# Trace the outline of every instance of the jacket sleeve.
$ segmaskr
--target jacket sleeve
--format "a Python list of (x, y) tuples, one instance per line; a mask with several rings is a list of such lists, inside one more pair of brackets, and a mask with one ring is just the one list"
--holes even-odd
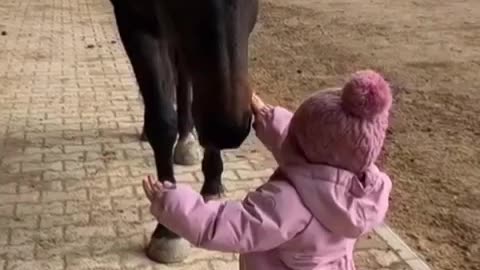
[(287, 183), (276, 181), (279, 183), (267, 183), (256, 191), (250, 192), (242, 202), (220, 202), (212, 201), (205, 203), (200, 194), (193, 190), (189, 186), (179, 185), (173, 190), (168, 191), (152, 204), (152, 213), (160, 223), (198, 247), (217, 251), (242, 253), (269, 250), (289, 240), (305, 228), (311, 219), (311, 214), (303, 206), (294, 189)]
[(265, 146), (274, 156), (278, 160), (280, 149), (283, 142), (287, 134), (289, 125), (291, 120), (293, 116), (293, 113), (282, 107), (268, 107), (264, 108), (261, 112), (256, 115), (256, 118), (253, 126), (256, 132), (256, 135), (259, 139)]

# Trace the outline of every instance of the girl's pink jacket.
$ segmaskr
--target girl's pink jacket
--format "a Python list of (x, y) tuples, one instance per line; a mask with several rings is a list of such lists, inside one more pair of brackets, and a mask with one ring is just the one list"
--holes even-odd
[(176, 187), (156, 196), (151, 207), (151, 211), (158, 221), (196, 246), (211, 250), (240, 253), (240, 270), (285, 270), (289, 269), (304, 270), (354, 270), (353, 249), (357, 238), (382, 222), (388, 208), (388, 200), (392, 185), (390, 178), (373, 165), (366, 173), (362, 182), (350, 172), (329, 166), (298, 162), (292, 163), (282, 162), (285, 151), (280, 151), (285, 145), (285, 139), (292, 113), (280, 107), (276, 107), (265, 111), (257, 118), (255, 128), (258, 137), (274, 155), (280, 165), (268, 182), (246, 196), (242, 202), (204, 202), (201, 195), (186, 185), (176, 185)]

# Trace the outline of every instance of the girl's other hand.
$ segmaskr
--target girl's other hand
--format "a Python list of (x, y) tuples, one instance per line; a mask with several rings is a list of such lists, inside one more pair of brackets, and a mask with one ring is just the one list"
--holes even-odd
[(162, 183), (157, 180), (154, 176), (150, 175), (143, 179), (142, 183), (144, 191), (146, 196), (149, 201), (153, 201), (154, 197), (160, 195), (161, 195), (161, 193), (165, 192), (165, 190), (174, 188), (174, 184), (170, 182), (165, 181), (167, 182)]
[(259, 96), (254, 93), (253, 92), (252, 99), (252, 108), (255, 115), (259, 113), (265, 108), (270, 106), (264, 103), (264, 102)]

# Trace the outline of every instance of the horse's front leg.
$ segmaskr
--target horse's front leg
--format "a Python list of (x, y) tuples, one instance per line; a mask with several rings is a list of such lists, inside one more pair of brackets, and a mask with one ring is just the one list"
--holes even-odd
[[(172, 64), (168, 49), (161, 37), (150, 29), (144, 24), (139, 23), (143, 18), (137, 18), (131, 13), (126, 1), (114, 1), (114, 10), (117, 24), (121, 39), (130, 61), (145, 104), (145, 113), (144, 128), (146, 136), (153, 150), (158, 177), (159, 181), (170, 181), (175, 183), (172, 152), (177, 135), (177, 115), (171, 101), (174, 88), (174, 81), (171, 75)], [(160, 224), (158, 224), (152, 235), (147, 254), (152, 260), (167, 263), (180, 262), (188, 256), (190, 244)]]
[(204, 156), (202, 162), (202, 171), (205, 179), (201, 191), (201, 193), (206, 200), (219, 199), (224, 191), (224, 187), (222, 183), (221, 177), (223, 172), (223, 163), (220, 150), (215, 149), (207, 147), (204, 152)]

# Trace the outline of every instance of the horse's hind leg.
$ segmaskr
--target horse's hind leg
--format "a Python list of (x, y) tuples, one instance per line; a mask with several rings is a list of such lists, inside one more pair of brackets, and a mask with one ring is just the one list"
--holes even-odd
[[(145, 131), (154, 154), (158, 178), (161, 182), (168, 180), (175, 183), (172, 153), (177, 134), (177, 115), (171, 101), (171, 93), (174, 87), (173, 77), (171, 77), (171, 61), (167, 49), (158, 37), (153, 35), (151, 28), (144, 24), (139, 25), (140, 18), (135, 18), (124, 5), (125, 1), (117, 1), (114, 6), (115, 16), (122, 41), (133, 68), (145, 105)], [(187, 241), (174, 234), (159, 223), (152, 236), (147, 252), (149, 257), (153, 260), (167, 263), (180, 262), (188, 256), (190, 245)]]
[(179, 138), (174, 150), (174, 162), (181, 165), (193, 165), (199, 162), (201, 152), (200, 147), (193, 133), (194, 126), (191, 105), (192, 101), (191, 84), (185, 70), (181, 65), (177, 58), (177, 103), (178, 125)]

